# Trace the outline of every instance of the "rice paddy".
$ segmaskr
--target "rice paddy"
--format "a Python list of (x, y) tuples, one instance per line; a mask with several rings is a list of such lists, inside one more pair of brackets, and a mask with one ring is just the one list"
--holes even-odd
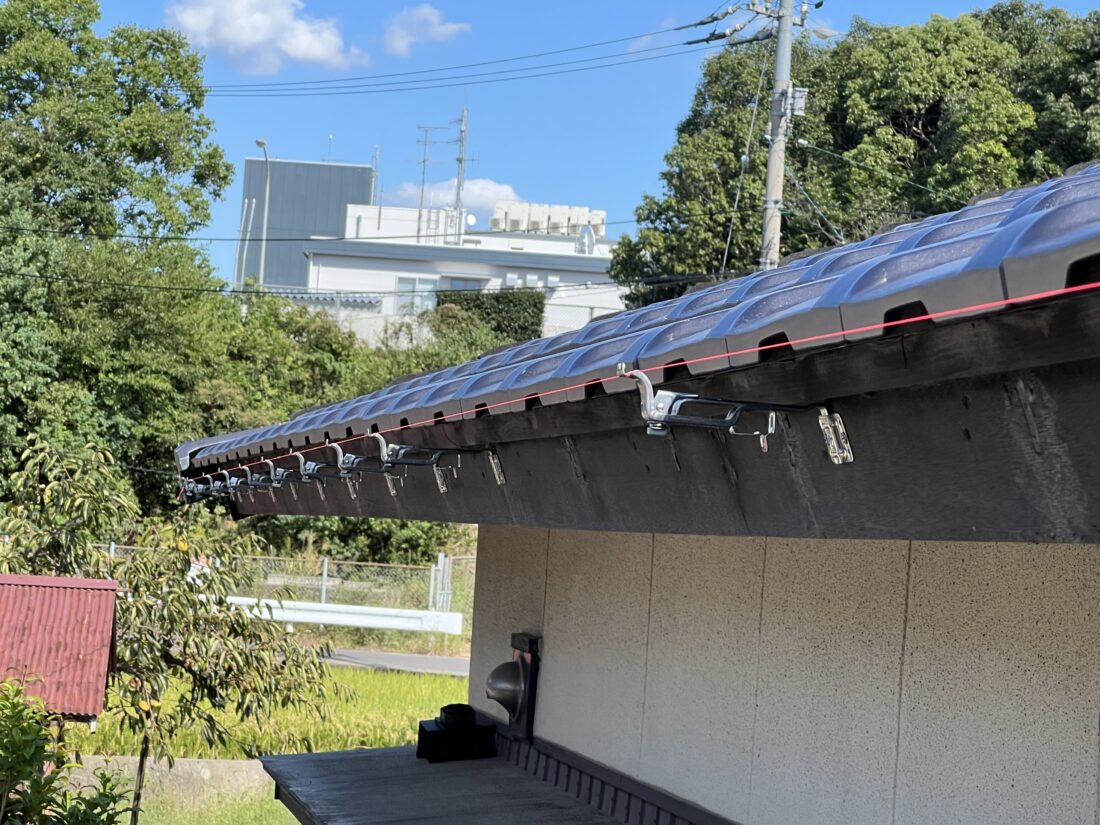
[[(387, 747), (415, 743), (418, 721), (436, 716), (442, 705), (466, 701), (468, 680), (449, 676), (412, 674), (348, 668), (332, 668), (332, 686), (343, 686), (343, 696), (330, 689), (326, 720), (319, 720), (304, 712), (290, 709), (278, 711), (262, 725), (251, 722), (231, 725), (235, 741), (222, 745), (210, 745), (204, 741), (198, 731), (184, 731), (175, 739), (174, 756), (184, 758), (238, 759), (247, 757), (248, 747), (261, 754), (287, 753), (287, 739), (309, 737), (313, 751)], [(92, 733), (84, 726), (69, 726), (69, 742), (85, 754), (137, 755), (139, 741), (134, 735), (120, 728), (116, 717), (109, 713), (100, 717), (97, 733)]]

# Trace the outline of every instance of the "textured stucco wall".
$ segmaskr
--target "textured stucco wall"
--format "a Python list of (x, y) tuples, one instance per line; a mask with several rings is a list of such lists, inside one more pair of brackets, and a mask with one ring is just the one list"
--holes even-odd
[(484, 676), (507, 655), (511, 630), (541, 630), (545, 650), (535, 734), (748, 825), (891, 823), (1057, 822), (1061, 825), (1096, 825), (1100, 820), (1100, 548), (1093, 546), (799, 540), (598, 533), (482, 526), (480, 535), (470, 699), (481, 709), (494, 710), (483, 697)]

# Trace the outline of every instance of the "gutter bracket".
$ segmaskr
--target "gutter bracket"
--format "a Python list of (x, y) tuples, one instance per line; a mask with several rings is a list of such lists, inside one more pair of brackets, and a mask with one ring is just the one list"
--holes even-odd
[[(777, 412), (804, 412), (815, 408), (761, 402), (704, 398), (695, 394), (655, 389), (649, 376), (643, 370), (630, 370), (626, 363), (617, 365), (617, 376), (633, 379), (639, 388), (642, 419), (646, 422), (647, 434), (654, 436), (667, 436), (672, 426), (685, 426), (725, 430), (734, 436), (752, 436), (758, 438), (762, 454), (768, 452), (768, 438), (777, 431)], [(818, 421), (830, 460), (836, 465), (854, 462), (854, 457), (843, 421), (839, 413), (830, 413), (826, 407), (817, 405)], [(766, 413), (766, 422), (764, 428), (752, 431), (738, 430), (737, 426), (743, 413)], [(715, 411), (713, 415), (687, 413), (684, 408)]]
[(818, 423), (823, 436), (827, 452), (832, 463), (839, 465), (854, 462), (854, 456), (842, 417), (839, 413), (831, 413), (824, 407), (818, 407)]

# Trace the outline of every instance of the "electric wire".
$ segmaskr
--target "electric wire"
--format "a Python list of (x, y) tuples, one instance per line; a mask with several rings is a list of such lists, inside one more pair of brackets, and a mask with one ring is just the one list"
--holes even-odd
[[(268, 90), (211, 92), (208, 97), (265, 97), (312, 96), (328, 92), (348, 92), (367, 89), (400, 90), (399, 87), (516, 74), (524, 74), (539, 70), (594, 63), (678, 48), (688, 43), (675, 42), (626, 52), (555, 62), (520, 68), (444, 76), (439, 78), (389, 81), (378, 83), (362, 83), (334, 86), (319, 86), (306, 89), (272, 89)], [(590, 68), (602, 68), (597, 65)]]
[(852, 159), (846, 156), (820, 146), (815, 145), (804, 139), (800, 139), (795, 142), (797, 146), (827, 155), (877, 175), (888, 177), (913, 187), (955, 202), (961, 205), (966, 206), (967, 202), (942, 191), (919, 183), (911, 179), (884, 170), (880, 170)]
[(207, 84), (203, 87), (209, 91), (240, 89), (311, 87), (317, 85), (346, 83), (398, 77), (407, 77), (441, 73), (513, 62), (518, 62), (607, 46), (653, 37), (676, 31), (678, 28), (672, 27), (639, 34), (574, 46), (510, 57), (418, 70), (364, 75), (308, 81), (280, 81), (227, 84)]
[[(669, 54), (652, 55), (645, 57), (620, 60), (593, 65), (548, 71), (516, 74), (504, 77), (494, 77), (478, 80), (460, 80), (456, 82), (437, 82), (425, 81), (422, 85), (394, 87), (359, 89), (293, 91), (273, 93), (253, 92), (236, 93), (232, 92), (220, 93), (211, 97), (230, 99), (243, 98), (284, 98), (309, 97), (353, 96), (399, 92), (432, 90), (493, 84), (518, 80), (525, 80), (565, 75), (627, 65), (638, 64), (724, 48), (723, 45), (707, 45), (697, 48), (691, 48)], [(659, 50), (668, 47), (654, 47)], [(445, 81), (450, 78), (440, 78)]]
[(765, 51), (762, 61), (749, 127), (746, 137), (745, 149), (740, 160), (740, 171), (736, 189), (734, 202), (721, 265), (719, 272), (723, 273), (726, 271), (735, 223), (739, 208), (746, 168), (748, 164), (746, 160), (749, 156), (756, 119), (759, 110), (768, 61), (769, 52)]
[[(328, 296), (339, 297), (344, 295), (421, 296), (443, 293), (467, 292), (484, 293), (488, 290), (474, 289), (402, 290), (377, 291), (373, 290), (348, 291), (282, 288), (263, 289), (255, 288), (226, 288), (198, 286), (193, 287), (170, 284), (155, 284), (138, 282), (80, 278), (75, 276), (45, 275), (34, 273), (22, 273), (14, 277), (37, 281), (66, 283), (99, 288), (114, 288), (188, 294), (210, 294), (232, 296), (255, 296), (299, 299), (310, 296)], [(542, 285), (516, 288), (519, 290), (556, 291), (564, 289), (589, 290), (599, 287), (613, 287), (618, 285), (609, 281), (593, 286), (588, 283), (566, 284), (555, 286)], [(694, 283), (714, 277), (705, 273), (665, 278), (644, 279), (638, 282), (646, 285), (661, 284)], [(512, 291), (508, 289), (491, 291)]]
[(847, 243), (841, 230), (835, 226), (825, 213), (820, 208), (803, 186), (801, 182), (790, 167), (785, 164), (785, 170), (788, 177), (809, 204), (812, 209), (825, 223), (830, 231), (825, 234), (834, 242), (842, 245)]
[[(162, 469), (116, 462), (106, 465), (112, 469), (119, 469), (142, 474), (155, 475), (177, 479), (180, 473)], [(62, 450), (51, 446), (50, 453), (54, 456), (87, 465), (92, 465), (100, 463), (88, 456)], [(36, 445), (29, 441), (0, 441), (0, 447), (24, 451)]]
[[(51, 237), (60, 237), (78, 241), (93, 240), (129, 240), (143, 242), (234, 243), (262, 244), (267, 243), (307, 243), (320, 245), (350, 242), (363, 242), (365, 250), (369, 242), (390, 241), (409, 241), (418, 239), (416, 234), (404, 234), (369, 236), (324, 237), (290, 236), (261, 238), (257, 237), (242, 238), (234, 236), (213, 236), (174, 234), (159, 235), (128, 232), (99, 232), (16, 225), (0, 226), (0, 237), (4, 232)], [(861, 204), (855, 204), (844, 207), (849, 211), (873, 214), (884, 214), (925, 218), (928, 214), (918, 210), (898, 209)], [(464, 232), (463, 237), (476, 238), (490, 236), (503, 236), (509, 234), (496, 230), (474, 230)], [(635, 225), (646, 221), (636, 218), (603, 221), (601, 226), (616, 226)], [(543, 233), (524, 233), (534, 240), (559, 237)], [(702, 213), (710, 217), (725, 216), (725, 210), (713, 210)], [(466, 248), (455, 245), (448, 245), (452, 248)], [(429, 237), (447, 237), (443, 235), (434, 235)]]

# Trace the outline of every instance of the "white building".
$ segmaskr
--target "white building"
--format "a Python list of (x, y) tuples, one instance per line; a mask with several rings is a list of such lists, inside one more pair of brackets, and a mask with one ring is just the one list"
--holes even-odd
[(595, 317), (624, 309), (623, 290), (608, 277), (613, 243), (605, 238), (606, 213), (585, 208), (502, 202), (495, 208), (491, 226), (502, 231), (475, 232), (466, 230), (454, 209), (423, 209), (387, 206), (348, 205), (343, 239), (318, 238), (303, 248), (309, 264), (308, 292), (295, 295), (297, 300), (327, 309), (364, 339), (375, 340), (389, 321), (434, 307), (437, 291), (537, 288), (547, 293), (544, 334), (550, 335), (579, 328)]

